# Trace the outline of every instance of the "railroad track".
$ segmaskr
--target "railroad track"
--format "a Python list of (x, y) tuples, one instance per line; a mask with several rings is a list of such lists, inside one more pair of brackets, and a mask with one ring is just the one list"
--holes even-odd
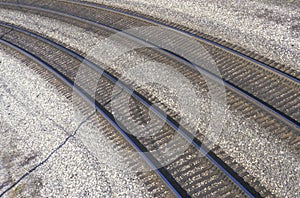
[[(14, 49), (33, 60), (52, 73), (68, 86), (73, 87), (76, 80), (77, 73), (83, 62), (86, 67), (102, 75), (97, 86), (95, 97), (97, 111), (104, 117), (109, 120), (110, 124), (138, 151), (142, 151), (142, 156), (156, 171), (172, 192), (178, 196), (239, 196), (246, 195), (251, 197), (266, 196), (272, 196), (268, 191), (229, 157), (219, 147), (209, 150), (201, 141), (201, 136), (194, 137), (189, 126), (179, 126), (180, 118), (163, 104), (158, 102), (156, 98), (135, 85), (128, 86), (131, 80), (120, 82), (119, 73), (111, 69), (103, 70), (104, 66), (89, 61), (83, 58), (82, 53), (73, 51), (47, 38), (11, 24), (1, 23), (1, 43)], [(205, 81), (192, 70), (195, 66), (208, 76), (218, 82), (225, 82), (227, 98), (231, 108), (242, 111), (245, 115), (256, 120), (269, 130), (288, 140), (292, 146), (299, 145), (299, 82), (298, 78), (277, 68), (266, 65), (245, 57), (238, 53), (222, 49), (212, 43), (201, 43), (214, 57), (220, 70), (222, 77), (174, 53), (159, 46), (159, 41), (151, 43), (151, 35), (142, 39), (140, 35), (125, 34), (124, 39), (157, 47), (153, 49), (143, 49), (138, 52), (147, 55), (156, 60), (163, 60), (168, 59), (168, 63), (177, 69), (198, 86), (204, 87)], [(26, 5), (9, 3), (0, 3), (2, 7), (37, 13), (56, 18), (84, 27), (95, 30), (100, 34), (107, 35), (131, 28), (143, 26), (158, 26), (159, 24), (130, 15), (114, 11), (95, 5), (85, 5), (72, 2), (46, 2), (24, 1)], [(171, 141), (174, 134), (180, 134), (181, 139), (178, 144), (191, 143), (186, 151), (175, 156), (176, 161), (162, 167), (163, 159), (155, 155), (144, 153), (146, 151), (153, 151)], [(154, 121), (154, 126), (167, 116), (165, 124), (159, 134), (154, 134), (151, 139), (131, 135), (138, 129), (138, 125), (131, 124), (145, 122), (147, 111), (151, 105), (150, 111), (156, 116), (150, 118)], [(86, 90), (75, 84), (75, 91), (92, 104), (94, 99)], [(113, 94), (117, 97), (119, 103), (117, 107), (119, 115), (114, 115), (113, 109), (104, 105), (111, 100)], [(130, 107), (133, 116), (129, 119), (122, 108), (127, 101), (129, 95), (131, 99)], [(187, 51), (198, 49), (197, 43), (191, 43), (196, 46), (186, 46)], [(89, 85), (89, 75), (80, 81)], [(155, 133), (156, 127), (140, 133)], [(114, 88), (117, 84), (120, 92), (114, 94)], [(204, 158), (197, 155), (198, 152), (206, 154)], [(140, 33), (146, 35), (145, 31)]]
[[(278, 69), (262, 63), (258, 64), (258, 62), (251, 59), (246, 60), (244, 55), (241, 58), (240, 53), (221, 51), (218, 46), (211, 46), (211, 41), (210, 44), (202, 43), (197, 46), (186, 46), (187, 51), (195, 50), (198, 46), (204, 46), (213, 57), (212, 58), (217, 61), (217, 65), (222, 77), (218, 76), (219, 80), (224, 80), (226, 87), (260, 108), (262, 108), (274, 117), (281, 121), (290, 128), (293, 133), (299, 134), (299, 123), (300, 119), (299, 102), (299, 78), (289, 73), (285, 73)], [(95, 27), (101, 28), (106, 30), (106, 35), (110, 33), (143, 26), (157, 26), (158, 24), (152, 23), (130, 16), (120, 13), (112, 12), (101, 7), (96, 7), (92, 5), (83, 5), (72, 1), (48, 2), (44, 2), (26, 1), (22, 4), (1, 3), (7, 7), (12, 6), (13, 9), (21, 8), (29, 10), (36, 13), (41, 12), (50, 16), (59, 18), (64, 17), (69, 18), (68, 22), (77, 24), (81, 22), (81, 26), (88, 24)], [(177, 60), (182, 58), (173, 54), (159, 46), (159, 41), (154, 41), (157, 43), (152, 43), (146, 42), (150, 45), (160, 48), (160, 52), (163, 52)], [(142, 38), (138, 35), (125, 34), (128, 38), (144, 42), (145, 39), (151, 39), (151, 35), (147, 35)], [(35, 6), (29, 6), (33, 2)], [(184, 64), (189, 64), (186, 60)], [(203, 70), (204, 74), (208, 72)], [(215, 75), (209, 74), (209, 70), (207, 75)], [(71, 22), (75, 20), (78, 22)], [(152, 32), (153, 34), (159, 32)]]
[[(184, 129), (178, 129), (177, 124), (172, 118), (167, 118), (168, 126), (164, 127), (164, 130), (159, 134), (157, 139), (143, 139), (139, 140), (130, 135), (132, 132), (127, 131), (125, 126), (120, 127), (120, 121), (116, 123), (114, 116), (102, 106), (111, 99), (111, 94), (107, 94), (111, 86), (111, 90), (118, 80), (117, 78), (108, 73), (104, 72), (97, 66), (92, 63), (86, 63), (96, 71), (104, 74), (105, 78), (100, 81), (99, 90), (96, 95), (96, 104), (97, 110), (104, 116), (109, 119), (112, 123), (127, 140), (131, 142), (134, 147), (141, 153), (146, 152), (152, 147), (154, 143), (159, 146), (170, 140), (170, 136), (178, 130), (188, 142), (192, 142), (196, 148), (192, 147), (183, 154), (181, 158), (185, 159), (185, 156), (194, 155), (188, 162), (186, 158), (181, 164), (171, 164), (168, 170), (176, 173), (178, 181), (184, 174), (177, 171), (186, 166), (191, 162), (195, 165), (192, 170), (187, 171), (197, 176), (201, 172), (206, 175), (204, 182), (201, 177), (191, 183), (206, 182), (214, 187), (214, 191), (223, 191), (224, 194), (234, 192), (241, 195), (243, 191), (238, 189), (237, 183), (248, 195), (252, 194), (258, 196), (257, 192), (253, 189), (228, 166), (218, 158), (214, 152), (210, 151), (202, 145), (200, 141), (194, 140), (192, 135)], [(10, 39), (2, 38), (1, 43), (11, 47), (39, 63), (45, 68), (54, 73), (56, 77), (63, 81), (70, 87), (74, 87), (74, 79), (77, 73), (75, 68), (81, 66), (83, 57), (60, 46), (36, 35), (32, 38), (33, 34), (26, 31), (27, 35), (14, 32), (16, 37)], [(176, 181), (171, 174), (164, 173), (164, 169), (160, 167), (160, 162), (156, 161), (153, 156), (144, 156), (153, 166), (158, 173), (172, 188), (176, 195), (187, 196), (187, 189), (192, 192), (193, 191), (192, 195), (199, 196), (200, 191), (205, 189), (205, 185), (201, 187), (199, 191), (196, 192), (193, 186), (183, 188)], [(131, 95), (140, 103), (144, 105), (148, 108), (152, 103), (137, 93)], [(92, 103), (93, 99), (79, 87), (75, 87), (75, 91)], [(197, 150), (201, 152), (209, 151), (206, 155), (208, 159), (200, 157), (196, 154)], [(131, 93), (131, 88), (123, 84), (119, 84), (127, 93)], [(20, 42), (30, 44), (24, 49), (20, 47)], [(57, 49), (49, 46), (50, 42), (52, 46), (60, 47), (61, 54), (57, 53)], [(135, 121), (141, 120), (144, 115), (135, 117)], [(65, 53), (67, 50), (70, 60), (67, 60)], [(47, 43), (35, 41), (38, 36), (39, 41), (43, 40)], [(12, 31), (5, 36), (13, 36)], [(157, 108), (158, 115), (163, 116)], [(161, 139), (162, 136), (167, 136), (168, 138)], [(181, 180), (187, 180), (184, 176)], [(234, 182), (229, 181), (231, 177)], [(123, 102), (126, 103), (126, 96)], [(78, 57), (75, 61), (73, 57)], [(194, 169), (199, 169), (196, 173)], [(130, 126), (132, 131), (135, 129)], [(87, 75), (85, 80), (89, 79)], [(120, 104), (120, 108), (124, 105)], [(50, 55), (55, 54), (55, 57)], [(142, 105), (137, 105), (137, 108)], [(55, 65), (56, 67), (50, 66)]]

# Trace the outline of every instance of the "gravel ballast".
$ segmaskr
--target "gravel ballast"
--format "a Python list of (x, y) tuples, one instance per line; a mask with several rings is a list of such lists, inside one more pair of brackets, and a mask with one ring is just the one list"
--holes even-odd
[[(300, 179), (299, 175), (300, 167), (299, 154), (295, 153), (290, 153), (288, 146), (285, 142), (266, 135), (261, 127), (251, 121), (246, 120), (237, 113), (226, 110), (225, 121), (223, 130), (217, 142), (220, 146), (238, 162), (244, 166), (250, 174), (256, 177), (269, 190), (280, 197), (300, 197), (299, 187)], [(71, 26), (65, 23), (60, 22), (56, 20), (31, 14), (27, 14), (17, 11), (3, 10), (0, 11), (1, 20), (22, 26), (26, 23), (26, 28), (40, 32), (58, 40), (81, 51), (88, 52), (93, 48), (94, 43), (102, 39), (96, 35), (77, 27)], [(182, 111), (182, 116), (191, 121), (199, 123), (199, 128), (203, 130), (202, 121), (200, 117), (195, 120), (191, 119), (189, 112), (184, 112), (184, 109), (176, 108), (179, 104), (168, 93), (160, 94), (164, 91), (152, 86), (144, 86), (145, 89), (151, 90), (152, 94), (159, 98), (175, 111)], [(134, 69), (135, 64), (128, 64), (125, 59), (130, 60), (129, 63), (142, 62), (143, 58), (139, 57), (135, 54), (124, 54), (124, 62), (121, 60), (111, 66), (122, 74), (126, 74), (125, 70)], [(197, 93), (200, 99), (191, 102), (195, 107), (199, 108), (199, 112), (210, 112), (206, 109), (209, 107), (207, 96), (201, 96), (201, 93)], [(149, 70), (148, 75), (156, 75), (164, 81), (165, 76), (161, 75), (168, 72), (152, 73)], [(138, 80), (142, 81), (145, 76), (141, 75)]]
[(249, 50), (256, 52), (261, 55), (293, 68), (300, 72), (300, 49), (300, 2), (297, 0), (293, 1), (283, 0), (265, 0), (261, 1), (257, 0), (226, 0), (222, 1), (208, 0), (187, 0), (183, 1), (179, 0), (125, 0), (84, 0), (90, 2), (94, 2), (106, 5), (115, 6), (122, 8), (131, 10), (186, 26), (215, 37), (220, 38)]
[[(0, 175), (0, 195), (29, 171), (36, 167), (34, 171), (25, 177), (13, 188), (3, 195), (7, 197), (99, 197), (146, 197), (150, 196), (140, 180), (128, 168), (122, 156), (113, 148), (113, 144), (103, 135), (101, 129), (96, 129), (89, 120), (88, 116), (81, 115), (74, 109), (74, 105), (43, 79), (25, 65), (6, 53), (1, 48), (0, 53), (1, 66), (0, 71)], [(97, 141), (97, 149), (91, 153), (89, 149), (92, 141)], [(76, 131), (76, 135), (66, 141), (67, 137)], [(93, 139), (85, 138), (88, 134), (94, 134)]]

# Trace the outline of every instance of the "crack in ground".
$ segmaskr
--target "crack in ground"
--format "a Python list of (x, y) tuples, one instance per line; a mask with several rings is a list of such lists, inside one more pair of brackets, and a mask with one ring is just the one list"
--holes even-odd
[(25, 178), (31, 174), (34, 171), (38, 168), (46, 163), (52, 156), (53, 155), (66, 144), (69, 140), (71, 138), (75, 136), (77, 132), (83, 124), (87, 122), (92, 116), (96, 114), (96, 111), (95, 111), (79, 124), (75, 130), (74, 130), (72, 134), (71, 134), (55, 149), (42, 161), (22, 176), (13, 184), (3, 192), (0, 195), (1, 198), (3, 196), (11, 190)]
[(3, 37), (12, 32), (13, 30), (14, 32), (14, 28), (10, 28), (9, 31), (6, 32), (0, 36), (0, 39), (3, 39)]

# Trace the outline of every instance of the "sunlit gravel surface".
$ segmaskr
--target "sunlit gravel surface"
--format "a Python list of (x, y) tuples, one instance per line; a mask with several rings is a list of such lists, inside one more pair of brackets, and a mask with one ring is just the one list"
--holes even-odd
[[(59, 93), (44, 80), (22, 63), (0, 50), (0, 148), (0, 195), (24, 175), (35, 167), (38, 167), (3, 196), (6, 197), (129, 197), (150, 197), (144, 186), (137, 178), (134, 172), (129, 171), (128, 166), (118, 152), (113, 149), (113, 144), (101, 134), (101, 130), (95, 128), (87, 117), (76, 111), (72, 103)], [(66, 138), (72, 134), (76, 135), (65, 142)], [(91, 149), (91, 145), (97, 145), (96, 149)]]
[(256, 52), (261, 55), (268, 57), (281, 63), (293, 67), (300, 72), (300, 49), (300, 0), (294, 0), (225, 0), (221, 1), (211, 0), (149, 0), (85, 0), (91, 2), (102, 3), (108, 5), (118, 6), (145, 14), (181, 24), (208, 34), (225, 40)]
[[(288, 146), (282, 141), (266, 135), (261, 127), (251, 121), (243, 119), (239, 114), (226, 110), (226, 121), (222, 132), (216, 142), (229, 154), (245, 167), (249, 173), (258, 178), (267, 189), (280, 197), (299, 197), (300, 194), (299, 189), (299, 175), (300, 167), (299, 154), (295, 153), (290, 153)], [(86, 52), (92, 50), (96, 42), (102, 39), (96, 35), (79, 28), (51, 19), (34, 15), (23, 14), (22, 12), (1, 10), (0, 15), (2, 20), (23, 26), (25, 23), (27, 28), (37, 31), (59, 40), (67, 45)], [(201, 91), (197, 90), (196, 94), (200, 97), (196, 100), (191, 98), (191, 105), (198, 108), (197, 110), (201, 115), (193, 115), (181, 108), (176, 99), (172, 94), (165, 92), (161, 89), (157, 88), (153, 85), (146, 85), (145, 88), (150, 90), (155, 95), (176, 111), (181, 111), (184, 118), (192, 123), (198, 123), (198, 128), (202, 130), (208, 126), (204, 124), (203, 116), (205, 112), (209, 112), (209, 101), (205, 95), (201, 95)], [(125, 63), (138, 61), (137, 62), (141, 63), (142, 58), (133, 53), (123, 55), (124, 61), (120, 60), (110, 66), (126, 76), (126, 71), (136, 66)], [(148, 75), (157, 75), (164, 80), (163, 72), (158, 73), (154, 71), (149, 70)], [(140, 81), (142, 82), (145, 77), (141, 76)], [(131, 1), (127, 1), (129, 6)], [(159, 1), (157, 4), (160, 5)]]

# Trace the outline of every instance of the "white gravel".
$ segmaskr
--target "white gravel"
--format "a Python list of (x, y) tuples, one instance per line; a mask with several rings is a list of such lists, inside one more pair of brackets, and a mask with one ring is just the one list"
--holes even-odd
[[(0, 58), (1, 62), (0, 71), (0, 166), (0, 194), (27, 172), (47, 158), (51, 152), (64, 142), (67, 136), (73, 133), (76, 128), (80, 126), (75, 137), (71, 139), (52, 155), (47, 162), (43, 164), (25, 178), (14, 188), (7, 193), (4, 197), (110, 197), (114, 196), (121, 197), (150, 197), (146, 189), (133, 172), (129, 171), (122, 157), (112, 148), (112, 143), (101, 134), (102, 129), (94, 129), (89, 121), (83, 122), (86, 118), (73, 110), (73, 104), (31, 70), (22, 63), (0, 50)], [(89, 149), (95, 142), (98, 148), (91, 153)], [(86, 138), (87, 135), (92, 135), (92, 139)]]
[(88, 49), (94, 46), (97, 41), (102, 38), (100, 36), (90, 32), (86, 31), (86, 30), (76, 26), (70, 25), (64, 22), (46, 17), (40, 16), (33, 14), (29, 14), (22, 12), (3, 9), (0, 9), (0, 20), (2, 21), (9, 22), (16, 25), (24, 26), (24, 24), (28, 24), (28, 28), (37, 31), (50, 37), (54, 38), (71, 47), (82, 49)]
[(221, 1), (211, 0), (142, 0), (84, 0), (86, 1), (121, 7), (159, 18), (178, 23), (230, 42), (236, 44), (270, 58), (286, 65), (289, 65), (300, 72), (300, 58), (300, 4), (299, 0), (262, 0), (225, 0)]
[[(171, 67), (164, 65), (155, 66), (145, 63), (148, 59), (140, 57), (132, 52), (121, 57), (125, 60), (118, 60), (112, 67), (124, 75), (122, 76), (133, 80), (144, 89), (148, 90), (170, 108), (174, 111), (181, 115), (181, 123), (188, 123), (192, 126), (200, 131), (213, 141), (215, 145), (219, 145), (228, 154), (236, 160), (240, 164), (244, 166), (249, 173), (257, 178), (266, 188), (279, 197), (300, 197), (300, 158), (299, 154), (289, 148), (290, 146), (285, 142), (273, 137), (255, 122), (251, 120), (246, 119), (237, 112), (230, 111), (228, 105), (218, 108), (220, 109), (225, 108), (225, 113), (219, 112), (220, 119), (214, 122), (220, 122), (222, 118), (224, 121), (222, 131), (217, 132), (212, 135), (210, 133), (208, 124), (210, 119), (208, 115), (214, 115), (216, 111), (212, 111), (212, 105), (219, 105), (217, 104), (212, 104), (207, 94), (202, 90), (187, 88), (184, 81), (182, 81), (180, 75), (176, 74)], [(179, 90), (184, 91), (185, 96), (195, 93), (197, 97), (183, 98)], [(210, 144), (210, 149), (214, 146)], [(177, 86), (178, 90), (173, 89)], [(190, 106), (187, 109), (186, 105)]]
[[(252, 175), (256, 177), (273, 193), (281, 197), (300, 197), (300, 191), (299, 180), (300, 162), (299, 153), (290, 153), (288, 146), (280, 140), (276, 140), (272, 137), (266, 136), (263, 129), (251, 121), (245, 119), (238, 114), (226, 110), (226, 121), (222, 132), (217, 142), (223, 149), (247, 169)], [(16, 11), (0, 10), (0, 19), (9, 22), (22, 26), (25, 24), (27, 28), (44, 33), (69, 45), (83, 51), (88, 52), (91, 48), (93, 42), (98, 41), (93, 34), (76, 27), (51, 19), (31, 14), (31, 15)], [(184, 112), (184, 109), (180, 109), (174, 93), (170, 93), (152, 84), (143, 87), (151, 90), (151, 92), (162, 100), (171, 108), (175, 111), (181, 111), (183, 117), (192, 123), (198, 123), (198, 127), (202, 131), (207, 127), (205, 124), (205, 112), (209, 112), (209, 100), (205, 95), (201, 95), (201, 90), (196, 91), (199, 97), (197, 100), (191, 100), (191, 106), (195, 107), (200, 115), (195, 117), (188, 112)], [(143, 62), (145, 59), (133, 53), (128, 53), (121, 57), (125, 60), (118, 60), (117, 64), (110, 65), (122, 74), (126, 74), (126, 70), (133, 68), (137, 65), (132, 63)], [(162, 73), (149, 73), (149, 75), (157, 75), (164, 80)], [(140, 76), (139, 81), (143, 82), (146, 77)], [(68, 39), (69, 36), (77, 42)], [(196, 118), (197, 120), (191, 119)]]

